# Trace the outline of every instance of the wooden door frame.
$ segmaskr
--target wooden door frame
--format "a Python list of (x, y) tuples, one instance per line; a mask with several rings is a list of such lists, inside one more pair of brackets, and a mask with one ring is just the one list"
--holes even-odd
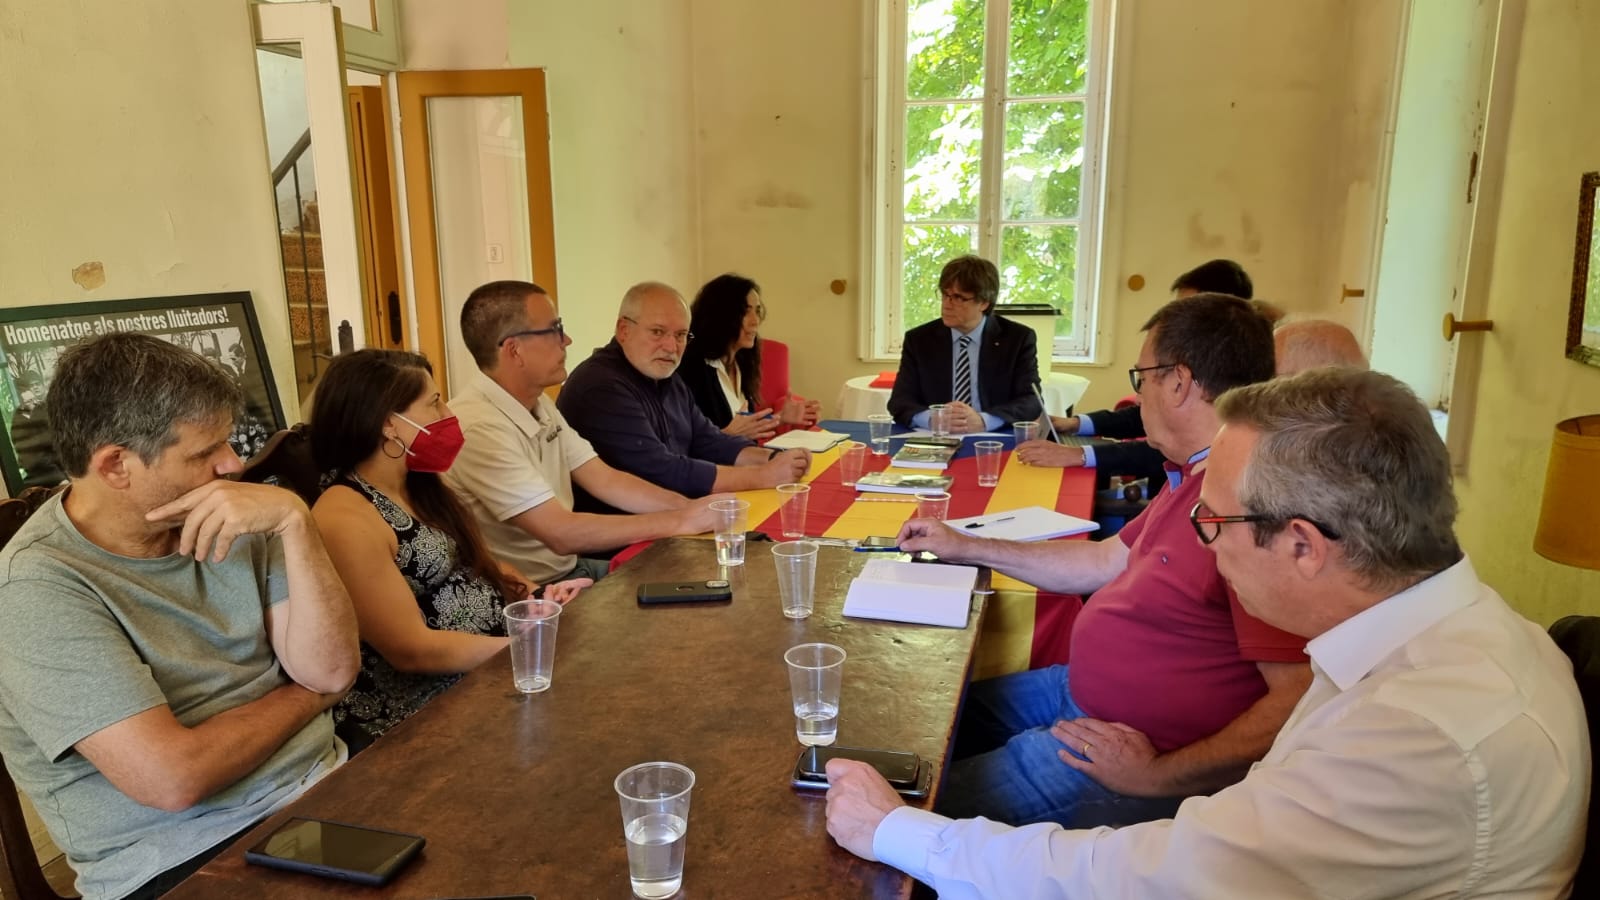
[(506, 69), (471, 71), (417, 71), (396, 73), (407, 218), (409, 228), (417, 346), (435, 362), (437, 381), (442, 392), (449, 395), (443, 303), (439, 285), (439, 262), (427, 106), (427, 100), (434, 97), (483, 97), (514, 96), (521, 97), (531, 259), (540, 284), (553, 297), (558, 297), (550, 169), (548, 111), (543, 69)]
[[(406, 313), (406, 294), (401, 264), (398, 212), (395, 199), (398, 189), (390, 146), (388, 90), (378, 86), (352, 85), (346, 89), (355, 155), (358, 221), (366, 250), (366, 293), (363, 299), (367, 346), (401, 350), (410, 345), (410, 333)], [(387, 292), (394, 291), (396, 308), (391, 310)]]

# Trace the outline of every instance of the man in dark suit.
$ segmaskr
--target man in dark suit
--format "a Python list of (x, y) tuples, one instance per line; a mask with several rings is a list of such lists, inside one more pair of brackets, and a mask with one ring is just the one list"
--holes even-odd
[(1033, 390), (1038, 381), (1035, 335), (1031, 329), (991, 314), (1000, 291), (997, 267), (988, 260), (968, 255), (950, 261), (940, 272), (941, 318), (906, 332), (898, 374), (888, 403), (889, 411), (900, 424), (923, 429), (930, 427), (929, 405), (944, 404), (949, 411), (949, 430), (956, 434), (1008, 428), (1011, 422), (1038, 418), (1042, 407)]

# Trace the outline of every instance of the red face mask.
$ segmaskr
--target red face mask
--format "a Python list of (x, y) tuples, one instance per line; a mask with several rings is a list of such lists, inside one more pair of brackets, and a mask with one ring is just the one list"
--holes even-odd
[(410, 471), (425, 473), (443, 473), (449, 469), (464, 444), (464, 437), (457, 417), (451, 416), (436, 421), (427, 426), (420, 425), (399, 413), (394, 414), (420, 430), (410, 447), (405, 448), (407, 466)]

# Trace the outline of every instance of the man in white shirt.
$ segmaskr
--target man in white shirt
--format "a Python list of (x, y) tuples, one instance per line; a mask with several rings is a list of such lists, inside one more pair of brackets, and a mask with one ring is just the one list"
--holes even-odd
[[(565, 420), (543, 390), (566, 379), (566, 347), (570, 345), (551, 299), (543, 289), (529, 282), (505, 281), (486, 284), (473, 291), (462, 308), (462, 338), (482, 371), (449, 400), (467, 440), (445, 478), (472, 510), (494, 555), (538, 584), (574, 577), (600, 578), (606, 571), (605, 560), (584, 558), (579, 554), (613, 549), (643, 540), (710, 531), (716, 525), (708, 504), (727, 495), (691, 500), (608, 466)], [(603, 515), (573, 512), (573, 481), (592, 494), (633, 515)]]
[[(1568, 661), (1539, 627), (1520, 617), (1479, 580), (1452, 535), (1456, 510), (1448, 457), (1422, 405), (1403, 385), (1386, 375), (1349, 369), (1320, 369), (1228, 392), (1217, 404), (1224, 425), (1212, 448), (1210, 470), (1191, 520), (1249, 613), (1306, 638), (1315, 678), (1266, 757), (1232, 788), (1183, 802), (1174, 818), (1122, 828), (1067, 831), (1051, 824), (1011, 828), (982, 819), (954, 821), (903, 805), (877, 774), (858, 762), (829, 762), (828, 829), (846, 850), (893, 865), (934, 887), (942, 897), (1566, 897), (1582, 852), (1591, 767), (1584, 713)], [(1118, 740), (1110, 727), (1096, 742)]]

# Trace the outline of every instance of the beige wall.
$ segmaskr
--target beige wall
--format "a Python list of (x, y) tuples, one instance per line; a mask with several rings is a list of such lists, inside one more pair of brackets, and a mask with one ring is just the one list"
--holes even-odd
[(1495, 222), (1488, 312), (1496, 327), (1484, 340), (1477, 422), (1466, 472), (1456, 483), (1462, 509), (1458, 531), (1481, 576), (1524, 613), (1546, 623), (1572, 611), (1600, 615), (1600, 573), (1575, 569), (1542, 559), (1531, 550), (1554, 423), (1566, 417), (1600, 412), (1600, 371), (1562, 358), (1580, 173), (1600, 169), (1600, 122), (1593, 114), (1593, 98), (1600, 90), (1600, 59), (1586, 50), (1600, 40), (1600, 5), (1531, 1), (1528, 6), (1516, 70), (1499, 219)]
[(510, 4), (507, 31), (511, 66), (546, 68), (552, 141), (551, 156), (560, 310), (573, 341), (572, 365), (611, 337), (618, 303), (627, 287), (642, 280), (661, 280), (692, 293), (699, 252), (694, 134), (695, 110), (689, 69), (690, 11), (688, 0), (577, 3), (566, 0), (527, 0)]
[[(291, 421), (298, 413), (267, 155), (250, 24), (245, 4), (195, 0), (151, 4), (96, 0), (72, 4), (30, 0), (0, 5), (0, 134), (0, 303), (9, 306), (234, 290), (252, 293), (280, 394)], [(91, 260), (104, 265), (104, 285), (88, 291), (72, 281), (72, 269)]]
[[(1071, 368), (1093, 380), (1084, 403), (1106, 406), (1128, 392), (1124, 371), (1138, 354), (1140, 325), (1168, 297), (1164, 287), (1181, 271), (1212, 256), (1234, 256), (1254, 274), (1259, 293), (1299, 311), (1323, 312), (1337, 301), (1344, 208), (1360, 180), (1373, 177), (1384, 94), (1357, 48), (1392, 34), (1395, 24), (1385, 5), (1356, 4), (1376, 20), (1353, 24), (1345, 0), (1195, 4), (1182, 0), (1123, 0), (1107, 200), (1118, 211), (1105, 236), (1116, 267), (1106, 275), (1110, 305), (1101, 327), (1110, 342), (1109, 366)], [(772, 314), (763, 333), (791, 344), (795, 390), (822, 399), (829, 410), (845, 377), (895, 366), (894, 362), (860, 362), (854, 333), (865, 261), (861, 259), (863, 58), (870, 40), (859, 2), (836, 0), (807, 4), (753, 4), (739, 0), (693, 0), (693, 66), (700, 177), (702, 280), (732, 268), (761, 281)], [(843, 297), (826, 290), (834, 277), (850, 281)], [(1125, 286), (1134, 273), (1148, 282), (1138, 293)], [(1341, 124), (1351, 127), (1350, 140), (1329, 138)]]

